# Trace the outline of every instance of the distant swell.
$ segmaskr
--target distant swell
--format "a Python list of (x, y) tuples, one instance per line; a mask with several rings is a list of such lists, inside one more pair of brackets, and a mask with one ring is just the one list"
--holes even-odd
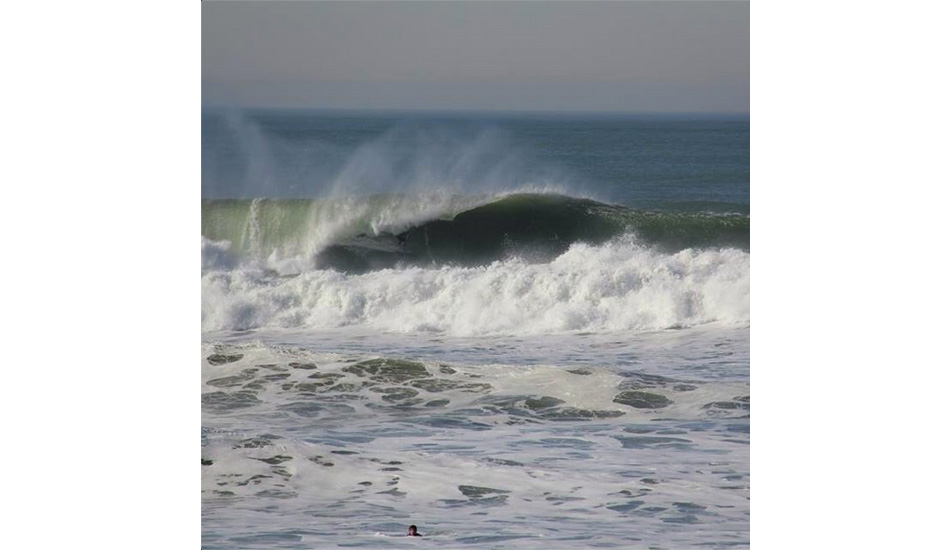
[(550, 262), (576, 243), (599, 245), (626, 234), (634, 235), (640, 243), (668, 252), (697, 248), (734, 248), (749, 251), (749, 216), (741, 214), (644, 211), (563, 195), (521, 193), (497, 197), (418, 196), (380, 196), (333, 200), (219, 200), (202, 202), (202, 234), (207, 240), (230, 242), (229, 252), (243, 258), (292, 263), (291, 273), (315, 269), (331, 269), (351, 274), (397, 267), (480, 266), (517, 257), (530, 262)]

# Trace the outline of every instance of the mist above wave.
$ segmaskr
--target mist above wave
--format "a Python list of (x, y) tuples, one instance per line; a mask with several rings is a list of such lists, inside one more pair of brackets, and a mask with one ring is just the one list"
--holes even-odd
[(549, 159), (541, 161), (531, 145), (515, 140), (508, 130), (492, 121), (330, 116), (313, 113), (252, 112), (236, 110), (203, 112), (202, 197), (207, 198), (330, 198), (388, 193), (413, 194), (436, 192), (472, 195), (493, 194), (525, 187), (579, 186), (570, 172)]

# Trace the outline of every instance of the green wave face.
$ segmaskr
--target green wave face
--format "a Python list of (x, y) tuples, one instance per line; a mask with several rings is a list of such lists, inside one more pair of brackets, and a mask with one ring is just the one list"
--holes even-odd
[(342, 200), (214, 200), (202, 202), (202, 235), (210, 240), (228, 240), (237, 253), (260, 258), (272, 255), (312, 255), (314, 268), (330, 268), (348, 272), (360, 272), (403, 265), (447, 265), (476, 266), (515, 256), (534, 262), (550, 261), (578, 242), (596, 245), (628, 233), (644, 244), (672, 252), (688, 248), (736, 248), (749, 251), (750, 218), (745, 215), (702, 212), (644, 211), (590, 200), (550, 194), (515, 194), (497, 198), (377, 196)]
[(306, 244), (312, 240), (313, 201), (307, 200), (202, 200), (202, 235), (210, 240), (231, 242), (233, 250), (243, 254), (266, 254), (272, 251), (282, 249), (301, 252), (306, 249)]

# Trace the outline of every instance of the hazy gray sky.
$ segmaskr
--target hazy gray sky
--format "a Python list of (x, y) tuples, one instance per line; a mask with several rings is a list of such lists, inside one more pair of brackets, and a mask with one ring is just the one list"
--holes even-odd
[(603, 111), (641, 112), (749, 112), (749, 3), (744, 1), (494, 2), (345, 2), (269, 1), (205, 1), (202, 5), (202, 99), (204, 104), (321, 108)]

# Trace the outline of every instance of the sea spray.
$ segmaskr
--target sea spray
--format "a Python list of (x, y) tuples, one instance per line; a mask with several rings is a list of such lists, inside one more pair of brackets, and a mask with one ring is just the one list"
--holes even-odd
[(319, 115), (294, 117), (285, 114), (226, 110), (203, 112), (202, 198), (329, 198), (363, 196), (384, 193), (418, 194), (436, 191), (467, 195), (496, 194), (526, 188), (579, 192), (584, 186), (578, 176), (559, 163), (548, 160), (541, 163), (532, 149), (516, 142), (508, 131), (497, 124), (482, 120), (405, 120), (366, 119), (358, 121), (355, 135), (352, 121)]
[(750, 372), (748, 122), (719, 120), (635, 120), (622, 117), (497, 117), (490, 122), (438, 115), (412, 123), (406, 115), (243, 111), (228, 126), (207, 110), (202, 116), (202, 312), (201, 389), (202, 547), (243, 548), (416, 545), (403, 535), (409, 522), (444, 547), (573, 549), (579, 547), (748, 548)]
[(277, 327), (331, 328), (356, 325), (391, 332), (433, 331), (459, 335), (500, 334), (540, 334), (564, 331), (645, 330), (686, 327), (716, 321), (747, 323), (749, 319), (749, 254), (740, 250), (686, 250), (669, 255), (638, 244), (633, 237), (623, 237), (599, 246), (576, 244), (552, 262), (532, 264), (516, 259), (495, 262), (485, 267), (460, 267), (388, 269), (353, 276), (331, 270), (313, 270), (288, 278), (257, 269), (206, 272), (202, 279), (202, 321), (204, 330), (220, 330)]

